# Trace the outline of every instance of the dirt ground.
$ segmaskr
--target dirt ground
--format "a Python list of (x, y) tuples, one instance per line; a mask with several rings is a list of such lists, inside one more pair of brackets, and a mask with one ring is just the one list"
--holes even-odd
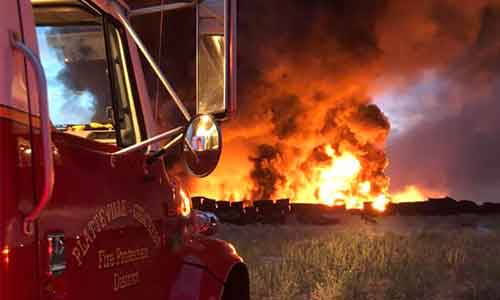
[(216, 237), (232, 242), (247, 263), (250, 271), (252, 299), (500, 299), (500, 222), (497, 216), (483, 217), (471, 215), (432, 217), (387, 216), (365, 221), (359, 216), (345, 214), (336, 216), (340, 222), (336, 225), (322, 226), (305, 226), (291, 219), (287, 225), (259, 225), (241, 226), (221, 224)]

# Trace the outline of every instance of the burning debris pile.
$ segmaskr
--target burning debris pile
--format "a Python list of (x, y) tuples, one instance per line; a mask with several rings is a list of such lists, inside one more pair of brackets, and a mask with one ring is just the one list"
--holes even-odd
[[(454, 66), (466, 74), (470, 71), (461, 60), (468, 55), (483, 29), (480, 24), (489, 11), (493, 11), (488, 1), (460, 1), (459, 5), (446, 1), (424, 1), (420, 4), (412, 3), (411, 10), (401, 1), (365, 1), (361, 0), (329, 1), (259, 1), (241, 2), (240, 10), (239, 57), (239, 115), (231, 122), (224, 125), (224, 149), (221, 162), (214, 174), (205, 179), (192, 181), (191, 194), (227, 201), (252, 201), (264, 199), (291, 199), (292, 203), (314, 203), (358, 209), (365, 208), (368, 202), (373, 209), (384, 210), (390, 202), (424, 200), (425, 198), (416, 186), (409, 187), (404, 195), (390, 195), (390, 180), (386, 173), (389, 162), (385, 149), (391, 127), (388, 118), (374, 102), (373, 98), (388, 90), (410, 86), (428, 70), (446, 70)], [(463, 81), (443, 71), (439, 76), (450, 76), (449, 89)], [(446, 92), (450, 99), (443, 99), (444, 106), (458, 99), (454, 93)]]
[[(296, 129), (295, 135), (285, 136), (280, 134), (268, 137), (269, 143), (258, 143), (248, 157), (250, 167), (241, 182), (229, 181), (214, 189), (215, 194), (207, 193), (219, 199), (236, 200), (249, 200), (287, 198), (300, 202), (319, 203), (330, 205), (344, 205), (349, 208), (361, 208), (364, 202), (373, 202), (377, 208), (383, 209), (388, 201), (388, 191), (389, 181), (383, 170), (387, 167), (387, 159), (382, 147), (390, 127), (387, 119), (379, 109), (368, 101), (351, 101), (339, 101), (328, 108), (318, 130), (305, 125)], [(215, 174), (214, 179), (209, 179), (209, 191), (213, 186), (212, 180), (217, 182), (221, 178)], [(308, 142), (299, 142), (302, 138)]]
[[(313, 145), (311, 149), (303, 148), (299, 145), (288, 144), (286, 138), (273, 145), (269, 144), (261, 144), (257, 146), (256, 155), (248, 157), (253, 165), (250, 174), (252, 184), (245, 198), (250, 199), (269, 199), (277, 197), (284, 197), (304, 202), (345, 205), (350, 208), (361, 208), (364, 202), (374, 202), (381, 207), (385, 205), (387, 198), (388, 179), (383, 172), (387, 164), (384, 152), (370, 139), (364, 140), (353, 128), (354, 120), (363, 120), (365, 126), (371, 126), (375, 131), (379, 131), (381, 135), (386, 134), (389, 128), (388, 122), (377, 107), (371, 104), (353, 104), (352, 106), (343, 104), (329, 110), (326, 115), (325, 122), (320, 131), (309, 137), (316, 140), (324, 140), (323, 144)], [(372, 114), (376, 119), (370, 119), (362, 114)], [(351, 121), (343, 120), (342, 115)]]

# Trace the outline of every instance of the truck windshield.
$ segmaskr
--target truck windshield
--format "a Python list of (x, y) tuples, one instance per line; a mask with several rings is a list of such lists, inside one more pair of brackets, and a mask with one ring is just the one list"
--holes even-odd
[(69, 125), (81, 125), (93, 123), (102, 124), (107, 124), (112, 122), (110, 111), (111, 107), (111, 94), (109, 80), (107, 73), (106, 50), (102, 26), (90, 25), (70, 25), (68, 26), (37, 26), (37, 33), (40, 55), (46, 73), (48, 85), (50, 118), (54, 126), (63, 128)]
[(127, 61), (127, 51), (120, 31), (109, 18), (82, 4), (66, 5), (42, 5), (34, 6), (37, 38), (40, 57), (47, 76), (50, 118), (55, 127), (68, 133), (101, 142), (126, 146), (136, 143), (141, 137), (140, 127), (134, 102), (134, 91)]

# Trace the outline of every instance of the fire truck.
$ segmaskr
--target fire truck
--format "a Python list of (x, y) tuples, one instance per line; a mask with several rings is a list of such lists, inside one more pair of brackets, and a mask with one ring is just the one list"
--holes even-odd
[[(202, 177), (211, 174), (218, 162), (222, 148), (220, 123), (230, 118), (236, 107), (236, 24), (237, 4), (235, 0), (212, 0), (169, 3), (131, 9), (123, 0), (2, 0), (0, 11), (0, 300), (77, 299), (249, 299), (249, 279), (247, 267), (231, 244), (211, 236), (213, 225), (204, 213), (192, 210), (185, 180), (171, 175), (167, 160), (176, 160), (185, 166), (191, 174)], [(196, 84), (196, 112), (190, 112), (131, 24), (132, 17), (169, 11), (173, 13), (179, 10), (192, 10), (196, 29)], [(182, 125), (162, 129), (156, 124), (144, 74), (146, 67), (153, 72), (167, 92), (184, 121)]]

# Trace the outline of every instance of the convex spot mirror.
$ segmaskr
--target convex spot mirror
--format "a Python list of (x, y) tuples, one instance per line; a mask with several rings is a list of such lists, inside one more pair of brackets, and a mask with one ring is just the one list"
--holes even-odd
[(218, 118), (224, 118), (235, 111), (236, 107), (236, 56), (237, 0), (205, 0), (198, 3), (196, 11), (197, 23), (197, 114), (212, 114)]
[(189, 122), (184, 133), (183, 153), (182, 154), (187, 168), (194, 175), (200, 177), (205, 177), (214, 171), (219, 161), (222, 148), (222, 139), (220, 127), (211, 115), (198, 115)]

